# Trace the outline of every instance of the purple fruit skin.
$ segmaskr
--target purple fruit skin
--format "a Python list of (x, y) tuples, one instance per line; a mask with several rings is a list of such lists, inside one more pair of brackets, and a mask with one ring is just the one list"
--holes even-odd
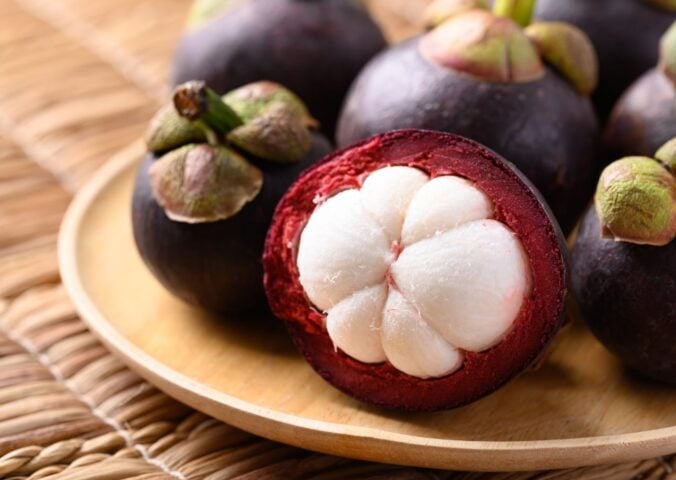
[(419, 52), (417, 37), (391, 48), (375, 57), (365, 68), (352, 86), (339, 121), (337, 136), (338, 145), (343, 147), (374, 134), (395, 129), (410, 128), (437, 130), (461, 135), (482, 143), (516, 165), (543, 194), (565, 233), (570, 231), (588, 202), (594, 185), (595, 163), (599, 132), (594, 112), (589, 100), (581, 96), (562, 78), (548, 69), (541, 79), (525, 83), (498, 83), (481, 81), (428, 62)]
[(642, 74), (658, 64), (659, 42), (662, 35), (676, 19), (676, 13), (650, 6), (645, 0), (538, 0), (535, 16), (541, 20), (569, 22), (582, 29), (589, 37), (599, 57), (599, 84), (593, 98), (594, 103), (601, 117), (605, 118), (623, 91)]
[(585, 214), (572, 253), (572, 286), (583, 316), (597, 338), (628, 366), (656, 380), (676, 384), (676, 241), (661, 247), (639, 245), (602, 238), (600, 234), (601, 229), (596, 211), (592, 205)]
[(668, 141), (676, 136), (676, 87), (660, 70), (652, 69), (639, 78), (622, 96), (613, 110), (604, 135), (604, 145), (607, 152), (606, 156), (608, 160), (616, 159), (632, 155), (642, 155), (652, 157), (659, 148)]
[(153, 197), (148, 176), (148, 169), (156, 157), (149, 153), (138, 170), (132, 201), (132, 220), (134, 237), (141, 257), (158, 280), (169, 290), (187, 302), (218, 312), (237, 313), (249, 311), (263, 311), (267, 306), (263, 290), (261, 258), (265, 236), (276, 204), (300, 172), (332, 150), (328, 141), (320, 134), (313, 134), (313, 142), (311, 150), (304, 161), (291, 165), (281, 165), (260, 161), (254, 162), (264, 173), (264, 183), (259, 195), (234, 216), (228, 219), (210, 223), (190, 224), (170, 220)]
[(332, 136), (343, 99), (356, 75), (369, 59), (387, 45), (381, 32), (365, 10), (346, 0), (252, 0), (247, 3), (217, 18), (195, 32), (187, 33), (180, 42), (174, 57), (172, 80), (173, 86), (192, 79), (201, 79), (221, 94), (248, 83), (261, 80), (270, 80), (284, 85), (299, 96), (322, 125), (322, 131)]

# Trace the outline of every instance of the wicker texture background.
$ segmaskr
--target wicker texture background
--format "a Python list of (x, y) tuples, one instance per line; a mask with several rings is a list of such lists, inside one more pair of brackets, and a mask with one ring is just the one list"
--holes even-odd
[[(59, 223), (72, 195), (97, 167), (138, 138), (149, 118), (164, 98), (168, 61), (185, 16), (188, 0), (0, 0), (0, 477), (15, 479), (232, 479), (400, 479), (618, 479), (676, 479), (676, 457), (654, 459), (638, 463), (566, 471), (497, 475), (428, 471), (352, 461), (299, 450), (249, 435), (186, 407), (147, 384), (106, 351), (80, 321), (59, 282), (56, 257), (56, 239)], [(374, 8), (386, 19), (390, 37), (405, 35), (413, 29), (422, 0), (374, 0)]]

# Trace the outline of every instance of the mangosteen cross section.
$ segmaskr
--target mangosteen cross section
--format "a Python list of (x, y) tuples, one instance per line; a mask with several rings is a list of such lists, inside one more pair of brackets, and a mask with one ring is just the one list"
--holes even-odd
[(334, 347), (354, 359), (367, 364), (388, 362), (398, 371), (422, 379), (444, 377), (463, 366), (464, 352), (482, 352), (498, 344), (510, 331), (532, 289), (532, 275), (525, 249), (515, 234), (503, 223), (494, 218), (495, 206), (488, 196), (470, 181), (455, 175), (443, 175), (432, 178), (417, 168), (405, 166), (388, 166), (368, 174), (357, 188), (343, 190), (323, 201), (312, 214), (300, 235), (297, 258), (299, 279), (307, 297), (317, 309), (325, 314), (326, 329)]

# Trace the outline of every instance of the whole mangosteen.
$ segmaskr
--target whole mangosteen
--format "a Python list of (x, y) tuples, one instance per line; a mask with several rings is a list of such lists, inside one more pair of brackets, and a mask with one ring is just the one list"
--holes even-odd
[(676, 21), (663, 37), (661, 43), (661, 52), (659, 65), (641, 76), (622, 96), (613, 110), (604, 134), (604, 145), (608, 159), (615, 159), (630, 155), (651, 156), (658, 148), (676, 135)]
[(676, 384), (676, 240), (676, 177), (676, 137), (659, 150), (654, 158), (636, 156), (623, 158), (607, 166), (599, 180), (594, 205), (589, 208), (584, 217), (572, 253), (572, 284), (582, 313), (595, 336), (628, 366), (654, 379)]
[(382, 134), (337, 152), (302, 174), (278, 204), (267, 239), (264, 254), (265, 288), (273, 313), (284, 321), (298, 349), (317, 372), (333, 386), (364, 402), (389, 408), (414, 411), (436, 410), (460, 406), (487, 395), (537, 361), (562, 323), (566, 290), (566, 245), (557, 224), (540, 195), (516, 168), (482, 145), (461, 137), (434, 131), (404, 130)]
[(219, 312), (240, 312), (266, 308), (263, 294), (261, 257), (265, 235), (277, 202), (303, 169), (330, 151), (330, 144), (320, 135), (309, 130), (315, 123), (302, 103), (293, 93), (272, 82), (257, 82), (234, 90), (221, 98), (201, 82), (189, 82), (176, 88), (172, 104), (165, 106), (152, 121), (146, 137), (148, 153), (138, 172), (133, 194), (132, 213), (134, 238), (141, 256), (154, 275), (167, 289), (188, 302)]
[(338, 145), (344, 146), (377, 133), (400, 128), (424, 128), (459, 134), (476, 140), (509, 159), (532, 181), (545, 197), (565, 232), (570, 231), (590, 198), (593, 189), (598, 128), (594, 112), (588, 97), (596, 82), (596, 59), (591, 45), (584, 34), (574, 27), (559, 23), (529, 23), (534, 0), (498, 0), (492, 12), (479, 8), (461, 8), (433, 30), (390, 48), (373, 59), (356, 79), (346, 100), (337, 131)]
[(537, 17), (547, 21), (562, 21), (575, 25), (588, 35), (598, 55), (600, 68), (599, 85), (594, 94), (593, 100), (601, 116), (605, 118), (622, 92), (643, 73), (654, 66), (658, 62), (657, 54), (660, 37), (676, 19), (676, 3), (672, 0), (539, 0), (536, 12)]
[(196, 78), (203, 79), (220, 94), (254, 81), (269, 80), (280, 83), (298, 95), (318, 119), (324, 132), (332, 136), (341, 105), (352, 81), (367, 61), (387, 45), (380, 30), (359, 0), (197, 0), (190, 15), (188, 31), (180, 41), (174, 57), (172, 80), (174, 85)]

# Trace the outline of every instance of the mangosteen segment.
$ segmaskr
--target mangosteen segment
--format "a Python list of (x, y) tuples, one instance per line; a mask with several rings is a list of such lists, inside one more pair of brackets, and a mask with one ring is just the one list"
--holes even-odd
[(378, 169), (367, 176), (361, 189), (344, 190), (322, 203), (312, 214), (300, 237), (297, 264), (301, 283), (310, 301), (327, 315), (327, 328), (334, 345), (349, 355), (354, 351), (357, 359), (388, 360), (397, 370), (421, 378), (441, 377), (453, 372), (462, 365), (462, 350), (480, 352), (497, 344), (510, 329), (530, 291), (530, 274), (527, 257), (518, 239), (504, 224), (491, 218), (495, 207), (484, 194), (469, 182), (457, 176), (440, 176), (430, 179), (418, 169), (403, 166)]
[(481, 145), (455, 135), (421, 130), (403, 130), (379, 135), (335, 153), (304, 173), (279, 202), (267, 239), (263, 260), (266, 292), (274, 314), (284, 320), (297, 347), (320, 375), (344, 392), (368, 403), (402, 410), (435, 410), (463, 405), (491, 392), (535, 362), (561, 324), (566, 290), (565, 242), (544, 202), (519, 172)]

